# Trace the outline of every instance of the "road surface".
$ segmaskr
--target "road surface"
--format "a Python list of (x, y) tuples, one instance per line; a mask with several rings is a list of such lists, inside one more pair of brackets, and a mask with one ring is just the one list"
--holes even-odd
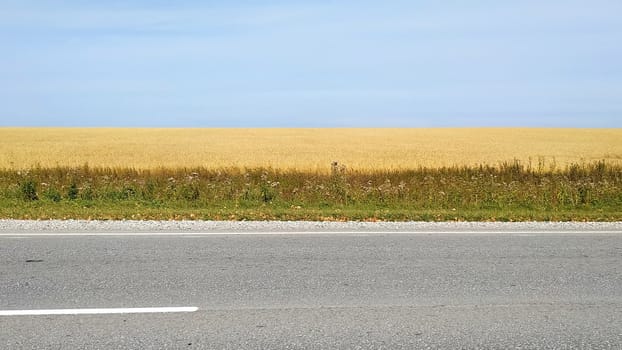
[[(510, 228), (479, 230), (456, 228), (449, 230), (323, 232), (319, 230), (291, 233), (285, 231), (223, 232), (71, 232), (19, 230), (0, 230), (0, 349), (164, 349), (419, 349), (433, 348), (498, 349), (622, 349), (622, 229), (589, 229), (582, 226), (561, 230)], [(187, 309), (135, 309), (178, 307)]]

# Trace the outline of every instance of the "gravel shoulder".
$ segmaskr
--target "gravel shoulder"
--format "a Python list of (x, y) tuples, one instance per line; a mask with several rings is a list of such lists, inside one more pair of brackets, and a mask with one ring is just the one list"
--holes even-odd
[(489, 232), (500, 232), (531, 231), (546, 232), (569, 231), (622, 231), (622, 222), (336, 222), (302, 221), (141, 221), (57, 220), (0, 220), (0, 232), (4, 233), (51, 232), (242, 232), (383, 232), (469, 232), (476, 231), (484, 233)]

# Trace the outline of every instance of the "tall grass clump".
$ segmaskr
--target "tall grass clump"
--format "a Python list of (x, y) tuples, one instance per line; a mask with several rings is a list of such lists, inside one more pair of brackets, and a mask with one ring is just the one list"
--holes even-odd
[(32, 179), (24, 179), (23, 181), (19, 183), (19, 194), (21, 198), (27, 201), (32, 201), (40, 199), (37, 193), (37, 187), (35, 183)]

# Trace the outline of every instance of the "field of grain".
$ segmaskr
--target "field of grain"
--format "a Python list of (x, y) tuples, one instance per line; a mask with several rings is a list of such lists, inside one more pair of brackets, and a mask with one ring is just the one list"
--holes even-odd
[(523, 164), (545, 162), (548, 169), (553, 163), (560, 167), (572, 163), (584, 163), (604, 160), (609, 163), (622, 163), (622, 129), (476, 128), (377, 128), (309, 129), (234, 128), (230, 129), (136, 128), (0, 128), (0, 169), (26, 169), (34, 166), (49, 167), (61, 166), (126, 167), (141, 169), (188, 167), (220, 168), (225, 167), (266, 167), (329, 172), (331, 161), (337, 161), (353, 169), (379, 170), (488, 164), (494, 166), (505, 161), (520, 160)]

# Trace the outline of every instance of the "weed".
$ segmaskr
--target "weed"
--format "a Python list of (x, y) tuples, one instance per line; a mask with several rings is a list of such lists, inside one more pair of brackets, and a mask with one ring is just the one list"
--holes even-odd
[(181, 198), (182, 199), (193, 202), (198, 200), (200, 197), (200, 192), (197, 185), (189, 184), (188, 184), (181, 186), (179, 189), (179, 194)]
[(95, 199), (95, 193), (93, 189), (90, 184), (86, 184), (82, 189), (82, 190), (80, 193), (80, 198), (83, 200), (90, 201)]
[(75, 182), (72, 182), (69, 187), (67, 191), (67, 198), (71, 200), (74, 200), (78, 198), (79, 192), (78, 188)]
[(61, 200), (61, 194), (59, 191), (52, 187), (49, 187), (45, 190), (44, 194), (44, 198), (45, 198), (54, 202), (60, 202)]
[(29, 179), (24, 181), (19, 184), (19, 189), (22, 200), (23, 199), (27, 201), (34, 201), (39, 199), (37, 192), (37, 188), (35, 183), (34, 181)]

